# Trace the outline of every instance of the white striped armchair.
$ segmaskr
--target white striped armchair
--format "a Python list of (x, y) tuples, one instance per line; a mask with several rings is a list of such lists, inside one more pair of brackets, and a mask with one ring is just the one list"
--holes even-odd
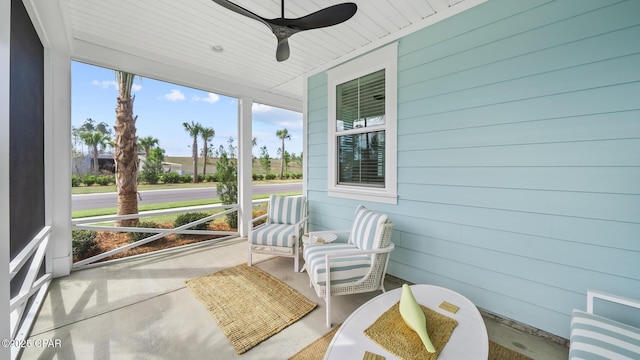
[[(623, 305), (628, 310), (640, 310), (640, 300), (631, 299), (593, 290), (587, 290), (587, 311), (573, 309), (570, 327), (570, 337), (569, 360), (631, 359), (640, 359), (640, 329), (594, 313), (594, 303), (596, 299), (606, 302)], [(634, 314), (629, 313), (628, 319), (632, 321)]]
[[(262, 215), (252, 220), (249, 224), (248, 241), (249, 245), (248, 256), (248, 266), (252, 266), (252, 254), (255, 253), (267, 254), (294, 258), (294, 271), (299, 272), (299, 248), (302, 235), (306, 232), (307, 224), (307, 219), (306, 200), (304, 196), (287, 197), (271, 195), (269, 201), (268, 210), (267, 214)], [(255, 224), (264, 219), (266, 219), (265, 223), (256, 226)]]
[[(310, 281), (318, 296), (324, 298), (326, 305), (326, 321), (327, 327), (331, 327), (331, 296), (353, 294), (380, 290), (384, 291), (384, 279), (386, 272), (390, 253), (394, 248), (391, 238), (393, 225), (386, 215), (369, 210), (361, 205), (356, 209), (354, 221), (350, 231), (348, 243), (313, 244), (304, 246), (303, 256)], [(342, 230), (336, 232), (346, 232)]]

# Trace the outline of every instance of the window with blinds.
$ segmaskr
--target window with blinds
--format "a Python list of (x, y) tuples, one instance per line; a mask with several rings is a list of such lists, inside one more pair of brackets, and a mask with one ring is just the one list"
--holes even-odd
[(336, 126), (335, 131), (337, 144), (338, 166), (337, 182), (341, 185), (353, 185), (375, 187), (385, 187), (385, 126), (386, 122), (385, 101), (385, 69), (336, 85)]
[(331, 197), (390, 204), (397, 204), (398, 199), (397, 188), (397, 105), (398, 74), (397, 61), (397, 43), (392, 43), (327, 70), (327, 195)]

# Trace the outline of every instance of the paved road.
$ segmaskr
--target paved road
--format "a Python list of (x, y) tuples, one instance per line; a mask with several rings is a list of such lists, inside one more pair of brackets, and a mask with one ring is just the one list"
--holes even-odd
[[(215, 187), (210, 187), (206, 188), (176, 189), (140, 191), (139, 205), (168, 202), (185, 201), (212, 198), (217, 198), (217, 193)], [(83, 210), (97, 208), (117, 207), (117, 193), (102, 193), (100, 194), (94, 194), (72, 195), (72, 210)], [(259, 185), (253, 186), (253, 194), (265, 194), (301, 191), (302, 187), (302, 183), (287, 183), (283, 184)]]

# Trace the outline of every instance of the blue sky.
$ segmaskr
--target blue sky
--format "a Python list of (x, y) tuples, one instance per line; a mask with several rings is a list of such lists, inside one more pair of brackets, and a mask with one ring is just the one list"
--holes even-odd
[[(214, 128), (215, 134), (213, 141), (215, 148), (222, 144), (226, 146), (228, 138), (233, 137), (237, 147), (237, 99), (147, 78), (137, 78), (131, 91), (135, 94), (134, 115), (138, 116), (136, 124), (138, 137), (152, 136), (159, 139), (159, 146), (164, 149), (167, 156), (191, 156), (192, 139), (183, 127), (183, 122), (197, 121), (204, 126)], [(72, 62), (72, 125), (78, 127), (89, 117), (97, 123), (104, 122), (112, 128), (115, 123), (115, 111), (117, 92), (114, 71), (78, 62)], [(253, 137), (257, 138), (257, 145), (253, 150), (254, 155), (259, 155), (261, 147), (266, 145), (271, 158), (279, 158), (277, 150), (282, 145), (276, 134), (277, 130), (286, 128), (291, 136), (291, 140), (285, 140), (285, 151), (299, 155), (302, 150), (302, 114), (295, 112), (254, 103), (253, 108)], [(199, 150), (203, 142), (198, 139)]]

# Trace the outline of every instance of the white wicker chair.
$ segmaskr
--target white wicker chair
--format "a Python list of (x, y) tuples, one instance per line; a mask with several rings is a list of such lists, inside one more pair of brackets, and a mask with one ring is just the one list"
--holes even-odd
[[(326, 305), (326, 321), (327, 327), (331, 327), (331, 296), (354, 294), (379, 290), (385, 291), (384, 286), (384, 279), (386, 272), (390, 253), (394, 248), (391, 238), (393, 225), (386, 215), (367, 210), (364, 206), (359, 206), (356, 210), (353, 226), (351, 230), (330, 231), (334, 233), (350, 232), (348, 243), (313, 244), (305, 246), (303, 253), (306, 269), (310, 278), (310, 283), (314, 288), (318, 296), (324, 298)], [(320, 231), (309, 235), (322, 236)]]
[[(304, 196), (286, 197), (271, 195), (270, 197), (267, 214), (262, 215), (254, 219), (249, 223), (248, 242), (249, 247), (248, 254), (248, 266), (252, 266), (252, 254), (257, 253), (288, 257), (294, 257), (294, 271), (299, 272), (299, 248), (301, 239), (307, 228), (307, 219), (306, 200)], [(266, 223), (255, 226), (257, 222), (266, 218)]]

